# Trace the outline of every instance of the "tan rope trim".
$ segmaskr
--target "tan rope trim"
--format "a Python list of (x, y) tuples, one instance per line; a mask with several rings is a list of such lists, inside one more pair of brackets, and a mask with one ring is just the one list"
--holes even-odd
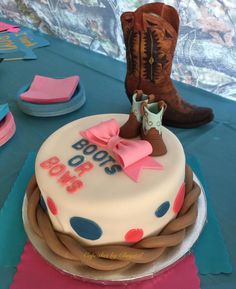
[(168, 223), (162, 231), (156, 236), (147, 237), (131, 246), (123, 245), (84, 246), (72, 236), (55, 231), (49, 218), (39, 204), (41, 194), (34, 176), (32, 178), (28, 186), (27, 191), (28, 204), (27, 211), (28, 219), (34, 232), (47, 243), (48, 247), (56, 254), (66, 259), (74, 261), (79, 264), (85, 265), (98, 270), (102, 270), (106, 271), (119, 269), (135, 263), (147, 263), (158, 259), (168, 248), (173, 247), (181, 243), (185, 237), (186, 229), (196, 221), (198, 208), (197, 202), (201, 191), (199, 187), (193, 180), (193, 174), (191, 168), (186, 165), (185, 184), (186, 193), (182, 208), (175, 219)]

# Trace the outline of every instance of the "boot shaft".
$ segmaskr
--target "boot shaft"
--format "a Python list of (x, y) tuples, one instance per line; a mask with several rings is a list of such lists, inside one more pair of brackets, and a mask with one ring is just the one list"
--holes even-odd
[(141, 138), (149, 142), (152, 146), (153, 151), (151, 155), (154, 156), (160, 156), (166, 153), (167, 151), (165, 144), (162, 138), (162, 118), (167, 106), (166, 107), (166, 103), (163, 101), (158, 101), (160, 102), (148, 103), (143, 103), (141, 107), (143, 118), (141, 132)]
[(131, 76), (135, 78), (140, 82), (145, 81), (150, 81), (153, 83), (164, 83), (170, 76), (173, 57), (177, 39), (179, 23), (178, 14), (174, 8), (160, 3), (155, 3), (151, 4), (147, 4), (139, 8), (134, 12), (127, 12), (122, 14), (121, 19), (126, 49), (127, 65), (127, 77)]
[(143, 119), (142, 126), (144, 133), (149, 131), (150, 129), (154, 128), (160, 135), (162, 132), (162, 121), (163, 115), (166, 109), (166, 105), (165, 102), (161, 101), (160, 102), (156, 102), (148, 104), (149, 103), (146, 103), (142, 105)]

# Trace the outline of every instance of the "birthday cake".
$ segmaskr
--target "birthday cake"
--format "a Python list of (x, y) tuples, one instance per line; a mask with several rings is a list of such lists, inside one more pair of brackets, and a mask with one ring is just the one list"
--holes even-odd
[[(101, 270), (111, 270), (124, 267), (131, 262), (143, 263), (151, 261), (161, 255), (166, 247), (178, 244), (184, 237), (184, 230), (196, 220), (196, 206), (192, 207), (194, 198), (183, 207), (186, 186), (188, 191), (194, 187), (191, 175), (186, 185), (186, 168), (185, 157), (182, 145), (175, 135), (167, 129), (162, 126), (162, 138), (165, 144), (167, 153), (160, 156), (150, 156), (152, 149), (149, 143), (138, 138), (127, 140), (119, 136), (120, 127), (127, 121), (129, 115), (121, 114), (105, 114), (86, 117), (72, 122), (64, 126), (52, 134), (42, 145), (37, 155), (35, 166), (35, 175), (28, 188), (28, 217), (34, 230), (40, 237), (45, 239), (51, 249), (57, 254), (70, 260), (77, 260), (93, 268)], [(156, 237), (161, 232), (165, 235), (159, 236), (157, 248), (155, 248)], [(137, 254), (136, 250), (149, 250), (148, 253)], [(182, 208), (181, 219), (177, 220), (177, 216)], [(131, 247), (134, 251), (130, 254), (125, 251)], [(37, 201), (32, 200), (34, 194)], [(187, 221), (183, 217), (186, 212)], [(174, 219), (178, 222), (172, 225)], [(171, 225), (166, 230), (166, 224)], [(96, 249), (100, 250), (96, 256)], [(195, 201), (199, 194), (198, 190)]]

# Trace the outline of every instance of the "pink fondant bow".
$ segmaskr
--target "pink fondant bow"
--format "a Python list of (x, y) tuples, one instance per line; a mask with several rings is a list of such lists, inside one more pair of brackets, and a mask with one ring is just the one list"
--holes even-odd
[(163, 166), (151, 157), (147, 156), (152, 153), (152, 147), (150, 143), (144, 140), (129, 140), (119, 137), (119, 125), (115, 119), (113, 119), (106, 121), (102, 122), (80, 133), (83, 137), (87, 139), (92, 143), (104, 148), (112, 152), (117, 161), (122, 167), (124, 172), (132, 179), (137, 182), (139, 181), (140, 171), (144, 168), (154, 169), (158, 170), (162, 170)]

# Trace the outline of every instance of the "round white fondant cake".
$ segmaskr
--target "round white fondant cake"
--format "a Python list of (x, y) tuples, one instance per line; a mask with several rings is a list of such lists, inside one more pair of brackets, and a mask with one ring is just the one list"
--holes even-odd
[(36, 160), (35, 171), (37, 182), (43, 197), (42, 204), (47, 210), (53, 225), (56, 230), (72, 235), (85, 244), (90, 245), (129, 243), (136, 242), (148, 236), (156, 235), (165, 225), (175, 218), (181, 207), (184, 197), (185, 159), (185, 155), (181, 144), (175, 135), (163, 127), (162, 136), (167, 149), (167, 154), (152, 159), (160, 165), (158, 169), (146, 168), (141, 170), (139, 181), (135, 181), (124, 172), (112, 152), (90, 142), (81, 136), (81, 132), (101, 122), (115, 118), (121, 127), (127, 120), (129, 115), (119, 114), (105, 114), (86, 117), (72, 122), (64, 126), (55, 132), (44, 142), (39, 151)]

